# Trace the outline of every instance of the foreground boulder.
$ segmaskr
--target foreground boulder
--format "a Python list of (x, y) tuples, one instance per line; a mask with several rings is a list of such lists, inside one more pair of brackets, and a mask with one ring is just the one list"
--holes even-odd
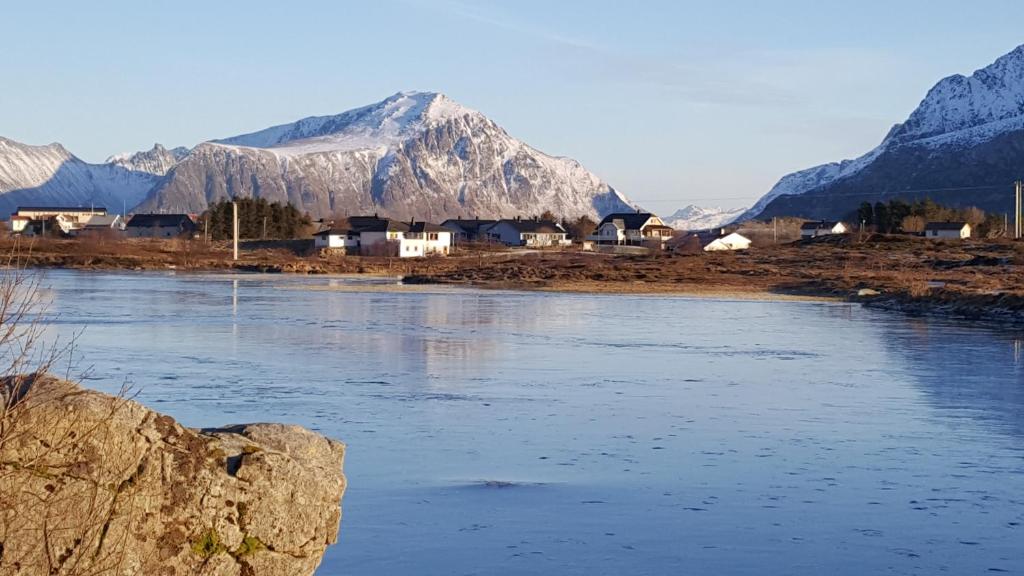
[(5, 380), (0, 415), (0, 575), (16, 574), (205, 575), (312, 575), (327, 546), (337, 541), (345, 481), (342, 471), (344, 445), (299, 427), (268, 424), (246, 425), (214, 430), (191, 430), (137, 403), (81, 388), (76, 384), (46, 376)]

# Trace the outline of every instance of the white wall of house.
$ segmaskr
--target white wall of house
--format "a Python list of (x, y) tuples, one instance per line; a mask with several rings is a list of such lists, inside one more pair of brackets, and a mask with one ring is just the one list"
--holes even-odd
[(8, 226), (9, 230), (13, 233), (20, 233), (24, 231), (30, 221), (29, 217), (16, 216), (12, 216), (8, 222)]
[(626, 238), (625, 231), (619, 228), (612, 222), (607, 222), (598, 228), (592, 238), (599, 243), (604, 244), (620, 244), (624, 242)]
[(346, 233), (339, 233), (337, 234), (322, 234), (314, 237), (314, 246), (317, 248), (357, 248), (359, 245), (359, 237), (351, 237)]
[(427, 255), (435, 254), (448, 255), (452, 244), (453, 233), (448, 231), (425, 232), (424, 247), (424, 254)]
[(359, 245), (361, 253), (365, 255), (392, 255), (404, 258), (429, 256), (434, 254), (445, 255), (449, 254), (452, 238), (451, 232), (447, 231), (428, 232), (424, 233), (391, 231), (385, 232), (364, 232), (360, 233)]

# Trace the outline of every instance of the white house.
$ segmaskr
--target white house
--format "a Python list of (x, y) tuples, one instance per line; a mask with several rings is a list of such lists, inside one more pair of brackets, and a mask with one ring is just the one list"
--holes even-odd
[(735, 232), (723, 236), (719, 236), (712, 239), (703, 245), (703, 250), (707, 252), (720, 251), (726, 251), (745, 250), (751, 247), (751, 240)]
[(738, 233), (727, 233), (724, 229), (718, 230), (698, 232), (679, 236), (671, 240), (667, 245), (674, 251), (682, 253), (695, 254), (701, 251), (710, 252), (745, 250), (751, 247), (752, 241)]
[(600, 222), (595, 232), (588, 239), (604, 245), (643, 245), (658, 244), (661, 248), (673, 235), (674, 229), (668, 226), (658, 217), (650, 213), (636, 212), (634, 213), (614, 213), (607, 216)]
[(318, 248), (325, 248), (343, 250), (347, 253), (356, 253), (369, 256), (418, 257), (449, 254), (452, 238), (452, 231), (435, 224), (414, 221), (403, 222), (374, 217), (351, 217), (331, 228), (314, 234), (314, 245)]
[(33, 223), (51, 222), (66, 233), (73, 229), (78, 228), (80, 223), (92, 217), (107, 215), (107, 210), (102, 207), (64, 207), (56, 206), (52, 207), (32, 206), (23, 207), (19, 206), (8, 221), (8, 227), (12, 233), (22, 233), (34, 231)]
[(530, 220), (518, 219), (505, 219), (480, 229), (487, 239), (503, 243), (509, 246), (543, 247), (552, 246), (562, 246), (571, 244), (567, 237), (567, 232), (560, 224), (550, 221), (535, 219)]
[(319, 231), (314, 234), (314, 247), (322, 249), (328, 248), (333, 249), (346, 249), (357, 253), (359, 245), (359, 233), (346, 229), (329, 228)]
[[(71, 223), (65, 231), (63, 225), (61, 230), (70, 235), (75, 236), (85, 233), (93, 233), (109, 231), (124, 232), (126, 225), (120, 214), (106, 214), (104, 215), (96, 214), (85, 217), (72, 224)], [(62, 218), (58, 216), (58, 221)]]
[(970, 238), (972, 234), (972, 228), (970, 224), (965, 222), (930, 222), (926, 224), (924, 233), (926, 238), (949, 239), (963, 239)]
[(847, 234), (850, 230), (846, 224), (840, 221), (824, 221), (806, 222), (801, 226), (801, 238), (810, 238), (822, 236)]

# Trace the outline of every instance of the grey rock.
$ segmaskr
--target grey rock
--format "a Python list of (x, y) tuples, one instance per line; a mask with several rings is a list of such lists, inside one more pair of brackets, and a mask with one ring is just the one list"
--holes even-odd
[(0, 448), (0, 574), (288, 575), (313, 574), (327, 546), (337, 541), (341, 511), (340, 504), (346, 483), (342, 470), (345, 445), (296, 426), (259, 424), (200, 431), (189, 429), (132, 401), (84, 389), (72, 383), (46, 376), (4, 382), (5, 413)]

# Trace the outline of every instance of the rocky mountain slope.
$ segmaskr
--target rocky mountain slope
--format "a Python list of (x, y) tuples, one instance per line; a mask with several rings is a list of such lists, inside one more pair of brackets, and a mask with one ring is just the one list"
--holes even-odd
[(103, 164), (89, 164), (76, 157), (59, 144), (31, 146), (0, 137), (0, 214), (10, 214), (19, 205), (29, 205), (104, 206), (113, 211), (120, 211), (123, 206), (131, 207), (142, 201), (161, 176), (128, 164), (113, 163)]
[(632, 209), (632, 205), (624, 196), (572, 159), (548, 156), (515, 139), (488, 118), (437, 93), (406, 92), (395, 95), (381, 102), (334, 116), (314, 117), (252, 133), (201, 144), (166, 174), (137, 209), (141, 211), (202, 211), (209, 203), (236, 195), (262, 197), (272, 201), (287, 201), (316, 217), (375, 212), (397, 218), (419, 218), (438, 221), (451, 217), (506, 217), (535, 214), (547, 209), (566, 217), (585, 215), (596, 217), (615, 211)]
[(955, 75), (938, 82), (906, 121), (893, 127), (880, 145), (860, 158), (816, 167), (786, 176), (742, 217), (746, 219), (788, 215), (815, 218), (838, 218), (848, 216), (863, 201), (884, 201), (894, 198), (915, 199), (927, 197), (942, 203), (957, 206), (973, 205), (997, 213), (1011, 211), (1013, 205), (1012, 182), (1024, 174), (1024, 103), (1024, 45), (970, 76)]
[(723, 226), (730, 223), (747, 210), (743, 208), (727, 210), (718, 207), (712, 208), (699, 207), (695, 205), (689, 205), (677, 211), (663, 220), (668, 225), (678, 230), (706, 230)]
[(189, 148), (179, 147), (168, 150), (158, 143), (151, 150), (116, 155), (108, 158), (105, 163), (120, 166), (132, 171), (143, 172), (163, 176), (190, 152)]

